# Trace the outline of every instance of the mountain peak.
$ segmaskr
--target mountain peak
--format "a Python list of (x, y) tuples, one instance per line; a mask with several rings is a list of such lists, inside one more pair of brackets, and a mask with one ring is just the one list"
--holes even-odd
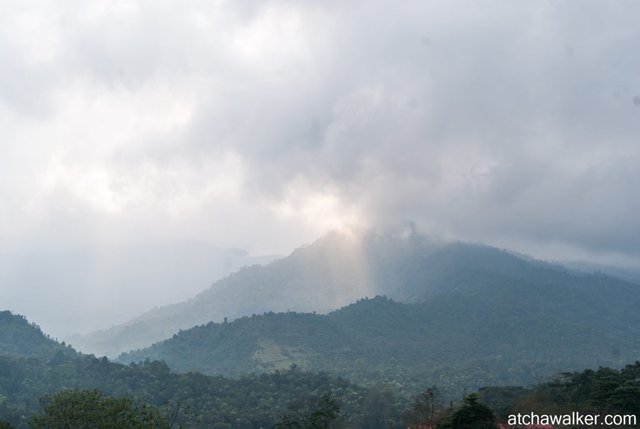
[(563, 268), (521, 258), (507, 251), (484, 245), (446, 242), (419, 233), (410, 226), (391, 230), (345, 231), (334, 231), (308, 245), (298, 248), (288, 256), (264, 266), (245, 268), (218, 281), (195, 297), (180, 304), (159, 308), (140, 317), (133, 321), (73, 343), (86, 352), (116, 356), (123, 352), (144, 347), (170, 337), (181, 329), (186, 329), (209, 322), (231, 321), (242, 316), (267, 312), (285, 312), (290, 311), (328, 313), (368, 296), (382, 295), (400, 303), (426, 303), (441, 295), (456, 293), (464, 295), (496, 290), (497, 287), (525, 288), (532, 283), (536, 288), (549, 287), (561, 283), (578, 287), (582, 280)]
[(24, 316), (14, 314), (10, 311), (0, 311), (0, 354), (30, 357), (37, 356), (47, 355), (59, 350), (65, 350), (64, 346), (45, 335), (37, 325), (29, 322)]

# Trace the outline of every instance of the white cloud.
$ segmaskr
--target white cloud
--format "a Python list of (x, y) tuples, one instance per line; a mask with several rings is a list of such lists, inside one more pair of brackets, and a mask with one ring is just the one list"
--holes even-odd
[(6, 252), (15, 245), (56, 247), (63, 244), (162, 238), (199, 239), (226, 246), (241, 246), (255, 252), (285, 252), (338, 225), (377, 225), (411, 220), (429, 233), (505, 245), (542, 256), (561, 253), (628, 262), (640, 254), (639, 200), (634, 194), (640, 170), (640, 110), (634, 100), (640, 94), (638, 5), (633, 2), (566, 1), (510, 2), (506, 1), (308, 2), (273, 1), (261, 2), (41, 1), (34, 3), (6, 2), (0, 20), (0, 236)]
[[(539, 241), (546, 234), (570, 241), (567, 245), (595, 247), (589, 220), (597, 219), (597, 228), (622, 238), (615, 225), (636, 226), (623, 207), (636, 201), (610, 203), (614, 190), (629, 186), (615, 174), (623, 161), (627, 177), (634, 177), (640, 162), (635, 140), (638, 110), (631, 101), (640, 90), (640, 81), (633, 71), (640, 61), (632, 47), (640, 35), (628, 12), (636, 6), (593, 3), (409, 2), (391, 7), (385, 3), (292, 3), (287, 1), (193, 4), (178, 6), (170, 2), (63, 2), (60, 6), (41, 1), (39, 8), (12, 3), (4, 16), (0, 49), (7, 53), (1, 98), (6, 177), (20, 178), (18, 185), (2, 187), (15, 200), (3, 216), (6, 228), (12, 219), (22, 219), (24, 210), (36, 206), (45, 214), (57, 197), (90, 210), (82, 213), (109, 213), (110, 221), (128, 223), (132, 207), (156, 207), (159, 199), (173, 218), (211, 209), (210, 200), (226, 201), (221, 195), (231, 193), (244, 209), (268, 213), (265, 222), (281, 222), (283, 209), (289, 218), (298, 215), (311, 231), (319, 230), (312, 203), (294, 202), (293, 189), (306, 182), (321, 211), (357, 213), (370, 224), (406, 217), (462, 238), (468, 235), (487, 241), (505, 239), (516, 233), (523, 241)], [(503, 232), (490, 224), (496, 217), (508, 221)], [(616, 239), (601, 241), (612, 248), (629, 246)], [(346, 223), (357, 215), (319, 216), (328, 219), (344, 218)], [(584, 193), (582, 200), (565, 195)], [(556, 230), (553, 223), (572, 225)], [(609, 194), (598, 187), (614, 186)]]

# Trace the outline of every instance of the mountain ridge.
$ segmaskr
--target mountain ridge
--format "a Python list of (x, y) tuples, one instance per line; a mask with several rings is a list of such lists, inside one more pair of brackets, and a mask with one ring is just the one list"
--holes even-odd
[[(415, 380), (428, 381), (444, 388), (453, 389), (461, 384), (473, 388), (493, 384), (530, 384), (551, 376), (554, 372), (606, 365), (618, 366), (635, 361), (640, 353), (640, 318), (635, 310), (640, 298), (637, 288), (622, 282), (609, 285), (605, 293), (611, 298), (607, 305), (599, 305), (592, 292), (599, 282), (612, 280), (591, 275), (584, 278), (592, 287), (582, 289), (550, 284), (532, 284), (494, 275), (476, 280), (475, 287), (462, 287), (450, 293), (436, 294), (429, 302), (402, 304), (385, 297), (364, 299), (325, 315), (293, 312), (246, 316), (229, 323), (209, 323), (186, 330), (148, 348), (121, 355), (117, 360), (126, 363), (150, 359), (164, 360), (173, 369), (179, 372), (199, 371), (212, 375), (236, 376), (244, 373), (273, 371), (293, 364), (312, 371), (327, 371), (362, 384), (372, 380), (417, 388)], [(547, 301), (537, 300), (540, 295)]]
[(63, 343), (59, 343), (44, 333), (39, 326), (34, 323), (28, 321), (24, 316), (16, 314), (8, 310), (0, 311), (0, 346), (0, 354), (8, 356), (14, 356), (27, 358), (36, 357), (49, 356), (61, 351), (66, 352), (72, 350)]
[[(590, 274), (575, 272), (560, 266), (540, 261), (522, 259), (510, 252), (486, 245), (440, 242), (411, 231), (403, 234), (382, 233), (348, 234), (331, 233), (311, 244), (296, 249), (287, 257), (274, 261), (267, 265), (246, 267), (216, 282), (209, 288), (187, 301), (153, 310), (119, 327), (96, 334), (84, 343), (71, 341), (79, 349), (99, 355), (116, 356), (120, 353), (145, 347), (167, 338), (181, 330), (213, 321), (218, 322), (266, 312), (284, 312), (289, 311), (327, 313), (367, 296), (384, 295), (403, 303), (425, 302), (442, 292), (449, 293), (455, 290), (465, 290), (482, 280), (483, 276), (503, 275), (521, 282), (534, 275), (536, 283), (563, 282), (568, 285), (580, 283), (580, 278), (591, 278)], [(607, 281), (620, 282), (610, 277), (606, 277)]]

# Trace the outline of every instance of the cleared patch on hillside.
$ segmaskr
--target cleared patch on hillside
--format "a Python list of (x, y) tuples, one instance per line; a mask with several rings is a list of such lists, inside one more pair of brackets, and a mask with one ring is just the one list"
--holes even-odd
[(303, 369), (310, 369), (310, 363), (305, 352), (301, 348), (284, 345), (280, 346), (271, 339), (262, 337), (258, 339), (257, 349), (252, 356), (252, 360), (261, 371), (270, 372), (277, 370), (284, 370), (289, 369), (293, 364)]

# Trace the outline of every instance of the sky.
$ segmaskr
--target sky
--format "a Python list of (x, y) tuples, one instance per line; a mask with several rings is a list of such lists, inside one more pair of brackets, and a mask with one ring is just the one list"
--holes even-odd
[[(640, 104), (640, 3), (633, 1), (606, 2), (589, 0), (539, 1), (322, 1), (150, 1), (7, 1), (0, 16), (0, 254), (5, 272), (0, 299), (24, 311), (41, 312), (50, 298), (73, 290), (58, 277), (19, 284), (26, 270), (40, 270), (32, 254), (69, 255), (79, 251), (98, 259), (103, 249), (151, 248), (158, 243), (200, 243), (226, 249), (242, 249), (250, 255), (285, 254), (333, 229), (384, 227), (412, 221), (421, 232), (444, 238), (487, 243), (552, 260), (581, 260), (640, 269)], [(124, 289), (116, 284), (84, 285), (88, 294), (116, 298)], [(154, 305), (178, 295), (159, 294)], [(59, 270), (75, 270), (80, 257)], [(93, 325), (103, 324), (114, 314), (108, 313)]]

